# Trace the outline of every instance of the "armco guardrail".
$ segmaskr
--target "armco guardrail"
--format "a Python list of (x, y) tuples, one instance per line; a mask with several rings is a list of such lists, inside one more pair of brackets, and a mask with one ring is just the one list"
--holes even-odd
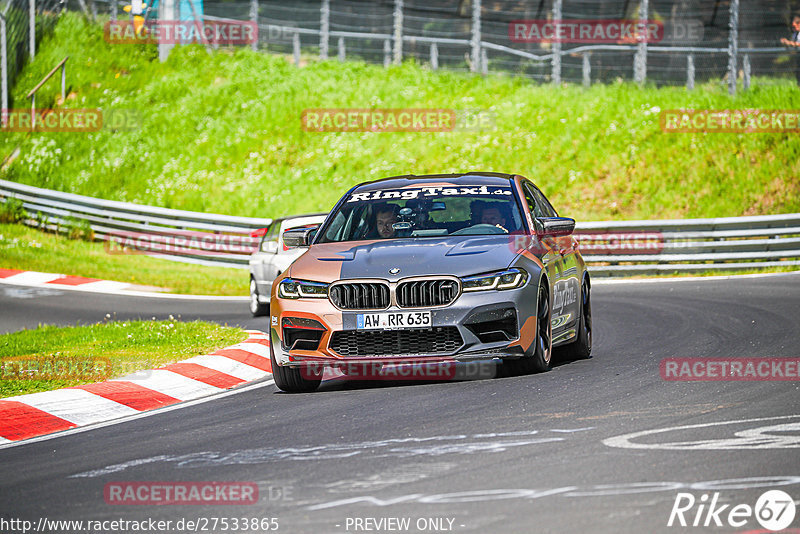
[(257, 245), (258, 239), (250, 236), (253, 230), (269, 226), (274, 219), (242, 217), (177, 210), (101, 199), (56, 191), (0, 180), (0, 201), (12, 197), (21, 201), (30, 218), (25, 222), (31, 225), (45, 225), (48, 229), (70, 228), (77, 221), (87, 221), (97, 239), (105, 241), (109, 253), (144, 253), (176, 261), (228, 267), (248, 268), (248, 257)]
[[(800, 265), (800, 213), (781, 215), (703, 219), (595, 222), (577, 223), (576, 234), (583, 254), (594, 276), (610, 276), (749, 269), (767, 267)], [(250, 236), (253, 230), (269, 226), (274, 219), (241, 217), (176, 210), (101, 199), (66, 193), (0, 180), (0, 201), (12, 197), (21, 201), (29, 216), (28, 223), (34, 225), (45, 224), (49, 229), (67, 228), (76, 221), (87, 221), (98, 239), (106, 241), (109, 253), (141, 252), (177, 261), (241, 268), (247, 268), (247, 258), (257, 245), (257, 239)]]
[(800, 266), (800, 213), (779, 215), (698, 219), (600, 222), (586, 222), (577, 224), (577, 232), (583, 254), (595, 276), (666, 274), (678, 272), (698, 272), (714, 270), (737, 270), (781, 266)]

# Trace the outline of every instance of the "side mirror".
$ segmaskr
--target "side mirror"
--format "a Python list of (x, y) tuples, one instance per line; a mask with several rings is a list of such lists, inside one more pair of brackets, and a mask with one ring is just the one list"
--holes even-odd
[(553, 237), (566, 236), (573, 233), (576, 223), (574, 219), (563, 217), (543, 217), (538, 219), (542, 226), (542, 230), (538, 233), (542, 237)]
[(318, 225), (287, 229), (283, 234), (283, 238), (284, 246), (289, 248), (304, 247), (308, 247), (313, 239), (314, 236), (320, 225)]

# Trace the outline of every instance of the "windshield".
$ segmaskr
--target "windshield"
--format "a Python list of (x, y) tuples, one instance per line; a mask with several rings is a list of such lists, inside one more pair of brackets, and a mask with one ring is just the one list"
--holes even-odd
[(416, 188), (376, 190), (365, 192), (351, 192), (332, 217), (329, 225), (319, 239), (318, 243), (381, 239), (435, 237), (454, 235), (488, 235), (520, 233), (524, 230), (520, 210), (510, 187), (485, 186), (423, 186)]

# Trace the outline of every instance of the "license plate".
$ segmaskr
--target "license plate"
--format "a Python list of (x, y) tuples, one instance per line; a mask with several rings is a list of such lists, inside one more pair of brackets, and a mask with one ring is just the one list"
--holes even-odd
[(357, 314), (357, 329), (361, 330), (380, 329), (430, 328), (432, 325), (431, 311), (426, 311), (422, 312), (405, 312), (375, 313)]

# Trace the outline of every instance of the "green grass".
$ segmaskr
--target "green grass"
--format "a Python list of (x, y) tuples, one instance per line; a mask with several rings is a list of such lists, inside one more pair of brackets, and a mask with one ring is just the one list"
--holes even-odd
[[(659, 126), (659, 110), (682, 108), (737, 109), (741, 108), (800, 109), (800, 92), (791, 80), (761, 82), (731, 98), (722, 82), (708, 83), (691, 92), (681, 88), (641, 88), (630, 83), (558, 88), (508, 76), (485, 77), (435, 70), (409, 62), (388, 68), (357, 62), (314, 62), (298, 69), (281, 56), (255, 53), (246, 48), (209, 54), (200, 46), (177, 46), (166, 63), (158, 63), (155, 45), (113, 45), (103, 42), (102, 29), (69, 12), (62, 17), (52, 37), (41, 44), (35, 61), (24, 70), (12, 92), (13, 107), (26, 107), (25, 93), (65, 55), (70, 55), (66, 77), (72, 89), (65, 105), (74, 108), (133, 108), (142, 112), (141, 128), (129, 131), (103, 130), (93, 133), (0, 134), (0, 151), (5, 156), (21, 143), (21, 153), (0, 175), (19, 182), (98, 197), (193, 210), (249, 216), (269, 217), (329, 210), (346, 188), (358, 182), (392, 175), (486, 170), (520, 173), (539, 183), (561, 213), (583, 220), (729, 216), (800, 211), (800, 138), (795, 134), (663, 134)], [(327, 107), (484, 109), (496, 114), (496, 131), (433, 133), (315, 133), (302, 131), (300, 119), (303, 109)], [(43, 108), (55, 102), (60, 88), (56, 80), (46, 83), (37, 101)]]
[(247, 295), (249, 279), (246, 270), (218, 267), (210, 267), (169, 261), (142, 255), (109, 254), (101, 243), (73, 240), (63, 236), (44, 232), (18, 224), (0, 224), (0, 268), (29, 270), (74, 275), (111, 280), (146, 286), (155, 286), (171, 293), (221, 295)]
[(62, 388), (124, 376), (139, 370), (149, 369), (210, 352), (245, 340), (248, 336), (242, 329), (203, 322), (182, 322), (178, 320), (163, 321), (110, 321), (102, 324), (70, 327), (40, 326), (36, 329), (0, 335), (0, 398)]

